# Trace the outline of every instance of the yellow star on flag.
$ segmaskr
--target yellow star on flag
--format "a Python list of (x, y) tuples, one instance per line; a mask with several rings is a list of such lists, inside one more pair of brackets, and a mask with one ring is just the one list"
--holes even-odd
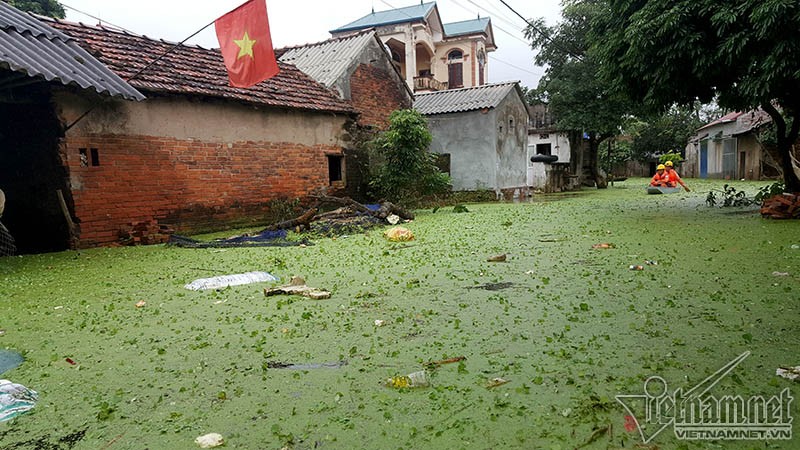
[(240, 48), (237, 58), (238, 59), (248, 55), (252, 58), (254, 58), (253, 47), (257, 41), (251, 39), (245, 30), (244, 36), (239, 40), (234, 39), (233, 42)]

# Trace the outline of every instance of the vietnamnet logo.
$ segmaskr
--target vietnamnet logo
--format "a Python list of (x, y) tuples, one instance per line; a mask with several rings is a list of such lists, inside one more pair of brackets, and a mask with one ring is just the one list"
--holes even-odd
[(792, 438), (792, 419), (789, 406), (793, 400), (790, 390), (786, 388), (778, 394), (768, 397), (757, 395), (746, 397), (739, 395), (713, 396), (709, 391), (716, 385), (751, 353), (746, 351), (689, 390), (679, 388), (670, 393), (666, 382), (662, 377), (652, 376), (644, 382), (644, 395), (617, 395), (616, 399), (627, 410), (626, 427), (637, 428), (645, 445), (668, 427), (672, 427), (676, 438), (683, 440), (787, 440)]

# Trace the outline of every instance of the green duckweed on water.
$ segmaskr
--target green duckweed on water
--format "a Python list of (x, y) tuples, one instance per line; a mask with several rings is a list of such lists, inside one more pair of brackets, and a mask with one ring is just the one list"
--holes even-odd
[[(86, 250), (0, 259), (0, 347), (22, 353), (26, 362), (2, 376), (39, 392), (39, 402), (32, 411), (0, 425), (0, 449), (192, 449), (196, 436), (219, 432), (229, 448), (255, 449), (450, 448), (602, 449), (635, 448), (642, 442), (615, 395), (642, 394), (644, 381), (655, 374), (665, 379), (669, 390), (689, 389), (745, 351), (751, 354), (713, 388), (714, 395), (771, 396), (798, 385), (774, 375), (777, 367), (800, 365), (798, 315), (800, 295), (800, 222), (761, 219), (756, 208), (708, 208), (704, 194), (723, 183), (689, 180), (694, 192), (655, 196), (644, 195), (644, 180), (628, 180), (605, 190), (535, 197), (533, 201), (468, 205), (468, 213), (454, 213), (452, 208), (418, 211), (416, 221), (405, 225), (417, 236), (411, 243), (385, 241), (382, 228), (335, 239), (315, 238), (313, 247), (188, 249), (159, 246)], [(193, 279), (260, 270), (270, 272), (286, 283), (292, 275), (302, 275), (309, 285), (332, 291), (327, 300), (285, 296), (264, 297), (265, 283), (194, 292), (183, 287)], [(670, 427), (649, 442), (663, 448), (799, 448), (798, 440), (748, 441), (681, 441)], [(430, 388), (394, 389), (383, 386), (387, 378), (424, 370), (426, 363), (464, 356), (464, 360), (429, 367)], [(752, 194), (764, 183), (735, 183)], [(488, 256), (506, 254), (506, 262), (487, 262)], [(592, 249), (596, 243), (609, 243), (612, 249)], [(788, 410), (798, 417), (797, 401)]]

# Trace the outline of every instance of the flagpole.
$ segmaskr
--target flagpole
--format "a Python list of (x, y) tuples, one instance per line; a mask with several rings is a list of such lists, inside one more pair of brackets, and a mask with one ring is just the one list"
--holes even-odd
[[(216, 22), (216, 18), (215, 20), (207, 24), (176, 44), (169, 48), (158, 56), (158, 57), (129, 77), (125, 79), (126, 83), (140, 76), (145, 71), (176, 49), (182, 46), (185, 42), (194, 37)], [(82, 114), (64, 129), (64, 133), (68, 131), (95, 109), (97, 108), (98, 104), (95, 104)]]

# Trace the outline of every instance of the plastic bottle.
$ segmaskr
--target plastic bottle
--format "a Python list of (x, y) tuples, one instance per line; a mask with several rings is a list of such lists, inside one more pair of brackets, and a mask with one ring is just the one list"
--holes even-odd
[(417, 371), (404, 376), (399, 376), (391, 377), (386, 380), (386, 386), (394, 388), (409, 388), (426, 387), (430, 385), (430, 381), (426, 371)]

